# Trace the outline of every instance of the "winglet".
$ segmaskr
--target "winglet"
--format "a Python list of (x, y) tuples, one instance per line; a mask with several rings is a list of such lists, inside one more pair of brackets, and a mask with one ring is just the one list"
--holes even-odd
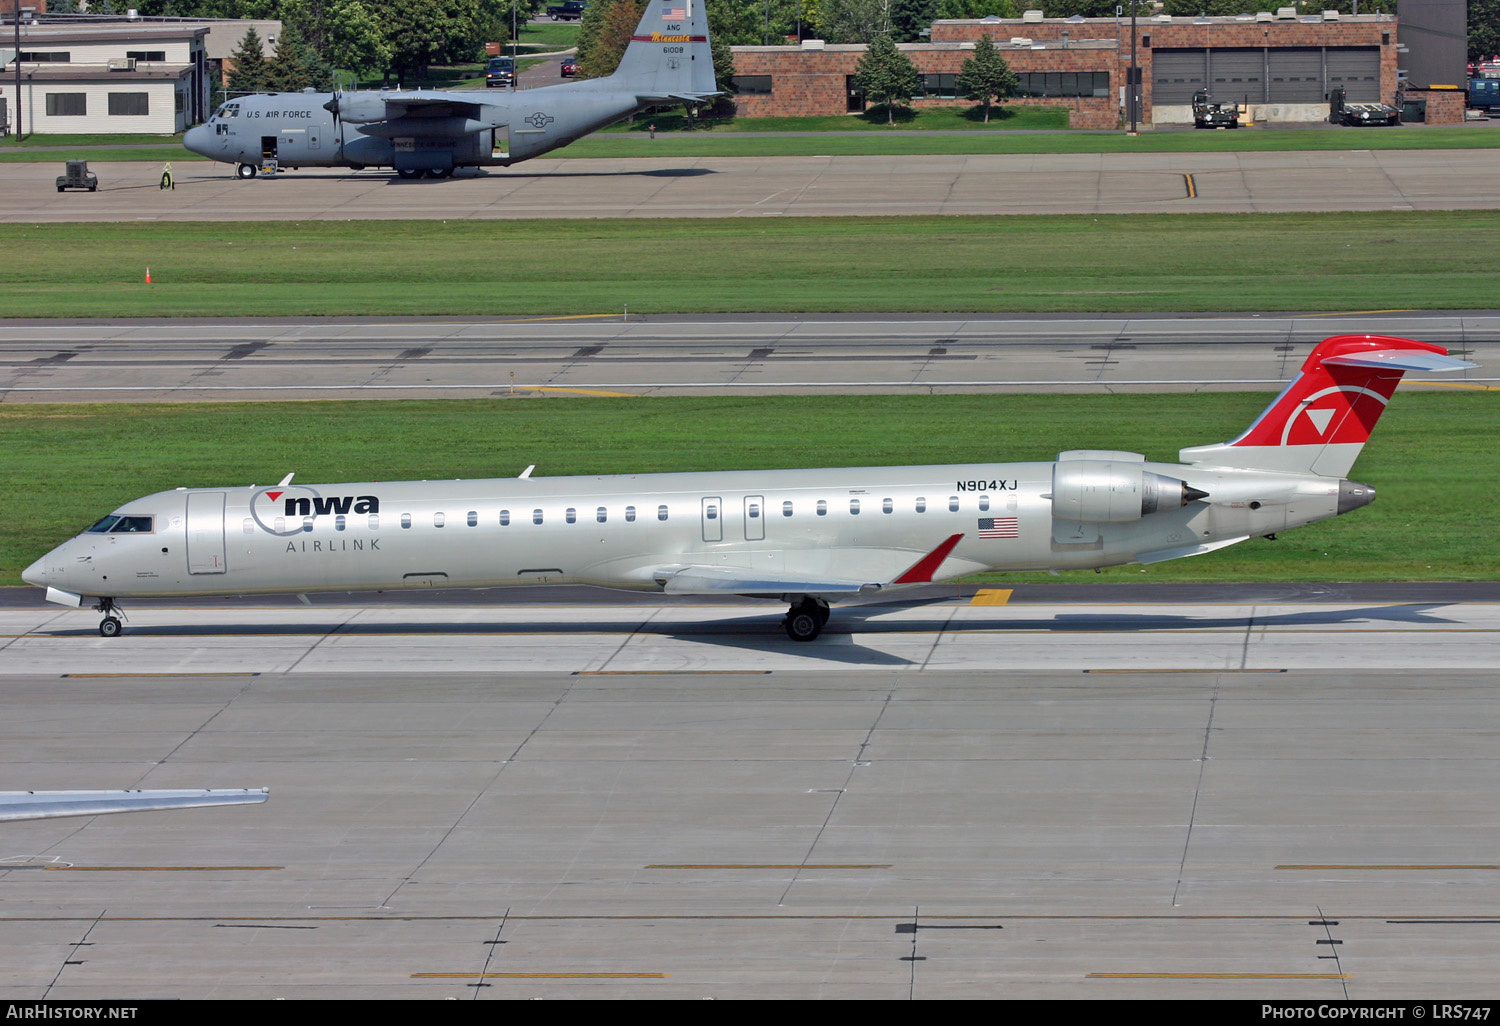
[(952, 535), (915, 563), (901, 575), (894, 579), (894, 584), (914, 584), (931, 582), (936, 571), (964, 536), (962, 533)]

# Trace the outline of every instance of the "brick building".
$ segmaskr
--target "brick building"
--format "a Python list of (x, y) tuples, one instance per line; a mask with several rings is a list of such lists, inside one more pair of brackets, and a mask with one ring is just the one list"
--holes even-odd
[[(1264, 12), (1233, 17), (1153, 17), (1137, 19), (1134, 53), (1140, 81), (1141, 124), (1191, 123), (1191, 96), (1206, 88), (1217, 102), (1246, 103), (1253, 121), (1322, 121), (1328, 117), (1327, 94), (1343, 85), (1349, 102), (1396, 102), (1398, 85), (1397, 17), (1389, 14), (1295, 16), (1286, 8), (1282, 14)], [(932, 25), (930, 42), (900, 45), (924, 78), (925, 95), (914, 102), (917, 107), (963, 102), (952, 81), (979, 36), (988, 34), (1021, 80), (1021, 96), (1005, 102), (1068, 107), (1072, 128), (1115, 128), (1124, 118), (1132, 47), (1130, 18), (1045, 18), (1031, 11), (1023, 19), (939, 20)], [(864, 100), (853, 88), (852, 77), (865, 48), (805, 42), (800, 46), (733, 47), (740, 113), (750, 116), (839, 113), (864, 109)], [(1439, 104), (1431, 121), (1449, 117), (1447, 107)]]

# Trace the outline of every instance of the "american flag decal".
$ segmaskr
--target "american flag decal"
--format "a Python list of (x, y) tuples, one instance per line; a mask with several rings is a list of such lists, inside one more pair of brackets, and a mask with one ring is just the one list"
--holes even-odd
[(661, 9), (661, 17), (663, 21), (680, 21), (686, 18), (686, 9), (681, 6), (676, 6), (664, 5)]
[(980, 518), (977, 523), (978, 535), (981, 539), (1019, 539), (1019, 525), (1018, 518), (1011, 517), (1001, 518)]

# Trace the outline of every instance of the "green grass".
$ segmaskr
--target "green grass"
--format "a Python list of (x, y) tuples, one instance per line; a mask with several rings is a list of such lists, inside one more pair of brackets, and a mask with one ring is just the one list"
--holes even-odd
[[(1232, 438), (1265, 406), (1267, 394), (1223, 393), (1208, 395), (1055, 396), (1013, 395), (713, 398), (498, 398), (493, 400), (124, 405), (92, 404), (0, 407), (0, 493), (5, 494), (8, 530), (0, 535), (0, 583), (19, 583), (20, 568), (129, 498), (179, 486), (225, 486), (272, 482), (293, 471), (305, 482), (511, 476), (535, 462), (538, 476), (691, 470), (1048, 460), (1065, 448), (1124, 448), (1171, 462), (1180, 446)], [(1065, 576), (1079, 580), (1438, 580), (1491, 578), (1500, 537), (1491, 486), (1497, 410), (1496, 392), (1402, 392), (1391, 405), (1354, 473), (1381, 492), (1377, 503), (1350, 516), (1186, 561)]]
[[(1319, 311), (1397, 307), (1464, 310), (1494, 289), (1493, 241), (1500, 233), (1500, 211), (1441, 211), (1314, 214), (1003, 217), (519, 220), (504, 225), (504, 260), (495, 260), (496, 223), (476, 221), (325, 221), (234, 223), (9, 224), (0, 226), (0, 246), (33, 258), (0, 262), (5, 315), (15, 317), (345, 315), (546, 316), (618, 312), (627, 303), (633, 313), (862, 311), (955, 312)], [(145, 266), (152, 267), (155, 285), (141, 283)]]

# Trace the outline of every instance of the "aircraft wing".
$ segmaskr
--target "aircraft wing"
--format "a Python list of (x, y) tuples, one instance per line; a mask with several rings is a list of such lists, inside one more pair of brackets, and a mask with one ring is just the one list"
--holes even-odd
[(680, 92), (660, 94), (637, 94), (637, 100), (641, 103), (702, 103), (724, 94), (720, 91), (706, 93), (684, 93)]
[(0, 822), (95, 815), (110, 813), (161, 810), (235, 804), (257, 804), (268, 800), (268, 789), (194, 789), (187, 790), (21, 791), (0, 791)]
[(820, 595), (849, 595), (878, 590), (883, 586), (879, 583), (785, 574), (763, 577), (745, 568), (690, 566), (673, 572), (663, 585), (665, 594), (684, 595), (731, 595), (777, 597), (789, 594)]
[(362, 91), (336, 94), (324, 107), (350, 123), (367, 124), (385, 121), (398, 121), (406, 118), (439, 119), (458, 117), (476, 119), (483, 116), (487, 105), (483, 95), (473, 99), (465, 98), (461, 93), (440, 91)]

